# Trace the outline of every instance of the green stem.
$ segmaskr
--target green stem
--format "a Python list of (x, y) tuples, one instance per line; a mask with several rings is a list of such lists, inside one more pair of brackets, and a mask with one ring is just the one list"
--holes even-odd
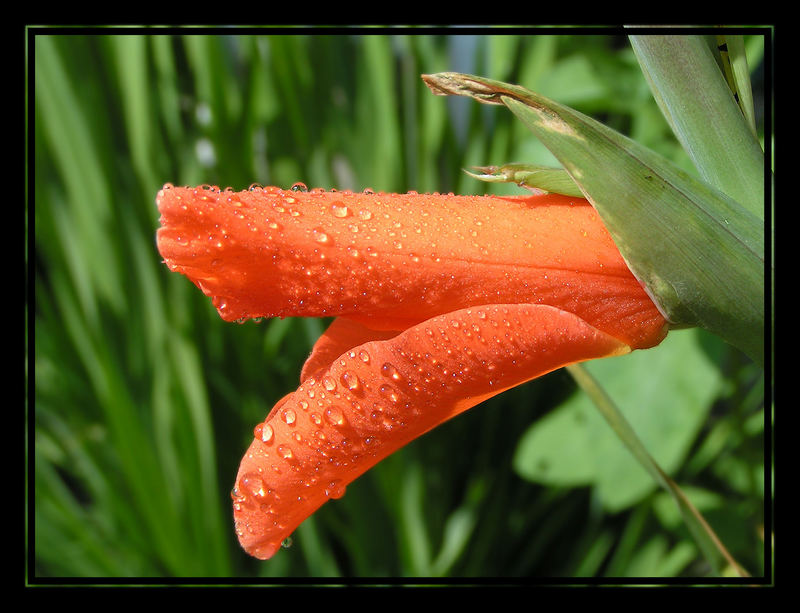
[(607, 422), (640, 464), (664, 490), (668, 492), (676, 503), (683, 518), (699, 547), (717, 574), (720, 573), (720, 558), (724, 559), (741, 577), (750, 576), (733, 558), (710, 526), (680, 488), (659, 466), (649, 453), (613, 400), (583, 365), (574, 364), (566, 367), (575, 381), (591, 399)]

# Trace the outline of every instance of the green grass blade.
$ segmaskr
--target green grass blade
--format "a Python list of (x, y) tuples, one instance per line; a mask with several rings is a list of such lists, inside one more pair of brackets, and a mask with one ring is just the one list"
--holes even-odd
[(719, 35), (717, 39), (717, 47), (720, 51), (721, 61), (726, 80), (754, 137), (758, 138), (756, 123), (754, 103), (748, 62), (745, 48), (744, 37), (740, 35)]
[(677, 137), (691, 158), (704, 180), (738, 202), (759, 219), (764, 219), (764, 155), (759, 143), (704, 39), (700, 36), (644, 36), (630, 36), (632, 46), (659, 105)]

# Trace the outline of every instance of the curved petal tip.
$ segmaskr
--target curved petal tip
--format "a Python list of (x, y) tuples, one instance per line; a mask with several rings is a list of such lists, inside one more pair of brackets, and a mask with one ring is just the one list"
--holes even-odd
[(453, 416), (509, 388), (576, 361), (621, 354), (631, 350), (627, 345), (595, 328), (573, 314), (549, 306), (533, 305), (491, 305), (457, 311), (428, 320), (390, 339), (364, 343), (335, 358), (328, 369), (305, 380), (294, 393), (280, 402), (254, 432), (254, 439), (242, 460), (233, 493), (236, 531), (244, 550), (262, 560), (274, 554), (300, 523), (328, 500), (342, 496), (347, 485), (383, 458)]

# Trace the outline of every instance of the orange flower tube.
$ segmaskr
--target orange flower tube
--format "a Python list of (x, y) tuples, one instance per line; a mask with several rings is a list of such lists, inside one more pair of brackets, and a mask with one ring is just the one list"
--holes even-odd
[(300, 387), (280, 401), (254, 432), (254, 440), (243, 459), (233, 492), (235, 526), (242, 546), (250, 554), (266, 560), (305, 518), (381, 459), (442, 422), (504, 390), (571, 363), (657, 345), (666, 333), (666, 322), (627, 267), (593, 208), (583, 199), (555, 196), (510, 197), (298, 191), (264, 188), (238, 192), (165, 186), (156, 197), (162, 216), (157, 245), (169, 268), (184, 274), (209, 296), (224, 320), (280, 316), (336, 316), (336, 320), (317, 343), (302, 372)]

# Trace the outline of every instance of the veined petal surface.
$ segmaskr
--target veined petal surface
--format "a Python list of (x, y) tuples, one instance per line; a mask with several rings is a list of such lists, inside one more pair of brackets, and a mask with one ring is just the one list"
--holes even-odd
[(635, 348), (658, 344), (666, 331), (664, 319), (629, 270), (594, 209), (585, 199), (555, 195), (508, 197), (336, 192), (319, 190), (295, 191), (269, 187), (239, 192), (211, 189), (164, 187), (157, 196), (162, 226), (158, 232), (158, 247), (170, 269), (186, 274), (212, 301), (224, 320), (277, 316), (346, 316), (374, 329), (402, 330), (435, 316), (471, 306), (490, 304), (546, 304), (568, 311)]

